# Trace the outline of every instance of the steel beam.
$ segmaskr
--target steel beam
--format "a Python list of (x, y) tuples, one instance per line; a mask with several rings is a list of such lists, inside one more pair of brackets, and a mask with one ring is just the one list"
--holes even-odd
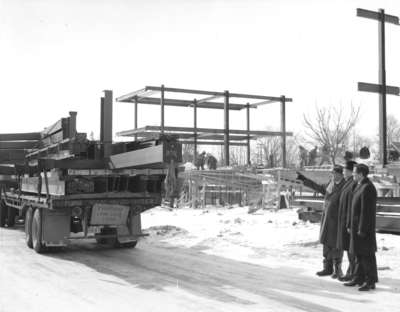
[[(134, 126), (136, 130), (138, 127), (138, 98), (139, 97), (135, 96), (134, 101), (135, 101), (134, 112)], [(135, 136), (135, 141), (137, 141), (137, 136)]]
[(224, 146), (225, 166), (229, 166), (229, 118), (229, 91), (225, 91), (224, 94)]
[(41, 139), (41, 133), (39, 132), (34, 132), (30, 133), (6, 133), (0, 134), (0, 141), (26, 141), (30, 140), (37, 141)]
[(139, 90), (138, 90), (116, 98), (116, 101), (119, 102), (124, 102), (126, 101), (131, 102), (132, 99), (136, 96), (140, 96), (146, 93), (146, 89), (144, 88)]
[(249, 103), (247, 103), (246, 110), (246, 121), (247, 139), (247, 164), (249, 165), (251, 164), (250, 157), (250, 121), (250, 107)]
[[(160, 131), (161, 128), (158, 126), (146, 126), (141, 128), (129, 130), (122, 131), (117, 133), (118, 136), (134, 136), (132, 135), (143, 133), (147, 131)], [(163, 129), (168, 132), (173, 132), (178, 135), (181, 133), (193, 133), (195, 128), (189, 127), (181, 127), (167, 126)], [(258, 137), (267, 136), (282, 136), (282, 133), (279, 131), (264, 131), (252, 130), (248, 133), (252, 136), (260, 136)], [(197, 128), (197, 134), (204, 133), (224, 134), (225, 130), (224, 129), (204, 128)], [(229, 134), (236, 134), (247, 135), (247, 130), (229, 129)], [(291, 136), (294, 134), (291, 132), (286, 132), (286, 136)]]
[(281, 135), (282, 143), (281, 141), (282, 151), (282, 167), (285, 168), (286, 168), (287, 164), (286, 163), (286, 106), (286, 99), (284, 95), (282, 95), (281, 98), (281, 113), (280, 111), (281, 117), (281, 129), (282, 137)]
[[(198, 145), (220, 145), (218, 146), (224, 145), (224, 142), (222, 141), (199, 141), (198, 139), (197, 144)], [(246, 146), (247, 144), (248, 143), (238, 142), (230, 142), (230, 145), (233, 146)], [(185, 144), (194, 144), (194, 141), (192, 140), (179, 140), (180, 143)]]
[(193, 160), (194, 158), (194, 162), (196, 165), (197, 157), (197, 102), (196, 98), (193, 102), (194, 124), (194, 152), (193, 156), (194, 154)]
[(103, 128), (104, 144), (104, 157), (108, 157), (111, 155), (112, 147), (112, 135), (113, 123), (112, 125), (113, 119), (113, 102), (112, 91), (110, 90), (105, 90), (104, 93), (104, 97), (103, 120), (104, 130)]
[(165, 90), (164, 85), (162, 85), (161, 88), (160, 104), (161, 110), (161, 132), (163, 135), (164, 131), (164, 104), (165, 104), (164, 100)]

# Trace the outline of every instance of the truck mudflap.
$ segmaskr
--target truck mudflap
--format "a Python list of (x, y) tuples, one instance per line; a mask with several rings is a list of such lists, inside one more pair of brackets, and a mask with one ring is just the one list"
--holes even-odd
[(112, 225), (117, 226), (126, 224), (130, 208), (128, 206), (115, 204), (95, 203), (92, 208), (91, 216), (90, 221), (90, 225), (94, 226), (97, 225)]
[(43, 219), (42, 226), (42, 239), (44, 243), (47, 247), (63, 246), (67, 246), (68, 242), (68, 238), (70, 233), (70, 222), (71, 214), (69, 209), (62, 209), (56, 210), (43, 209), (42, 212)]

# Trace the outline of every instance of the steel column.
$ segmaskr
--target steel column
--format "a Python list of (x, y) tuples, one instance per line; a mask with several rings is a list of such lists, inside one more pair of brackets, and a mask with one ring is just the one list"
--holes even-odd
[(385, 56), (385, 14), (383, 9), (380, 9), (379, 35), (379, 83), (381, 87), (379, 106), (379, 125), (380, 147), (380, 159), (383, 166), (387, 165), (387, 132), (386, 99), (386, 79)]
[(113, 124), (112, 126), (113, 118), (113, 102), (112, 91), (110, 90), (105, 90), (104, 93), (103, 118), (103, 122), (104, 130), (103, 128), (104, 148), (104, 157), (108, 157), (111, 155), (112, 143), (112, 132)]
[(282, 166), (284, 169), (287, 165), (286, 162), (286, 114), (285, 109), (286, 99), (284, 95), (282, 96), (281, 97), (281, 123), (282, 143), (281, 141), (282, 147)]
[(224, 147), (225, 165), (229, 167), (229, 91), (225, 91), (224, 94)]
[(160, 100), (161, 112), (161, 133), (164, 134), (164, 104), (164, 96), (165, 90), (164, 85), (162, 85), (160, 90), (161, 92)]
[[(134, 98), (134, 126), (136, 130), (138, 127), (138, 98), (136, 95)], [(137, 135), (135, 135), (135, 141), (137, 141)]]
[(194, 117), (193, 115), (194, 121), (194, 155), (193, 160), (194, 158), (194, 164), (196, 164), (197, 158), (197, 101), (198, 100), (194, 99), (193, 105), (193, 109)]
[(246, 112), (247, 128), (246, 126), (247, 134), (247, 164), (249, 165), (251, 164), (250, 159), (250, 132), (249, 134), (250, 128), (250, 107), (249, 103), (247, 103), (246, 108)]

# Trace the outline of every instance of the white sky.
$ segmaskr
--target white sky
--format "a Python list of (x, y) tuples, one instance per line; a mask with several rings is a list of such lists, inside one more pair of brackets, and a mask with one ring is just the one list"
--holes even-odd
[[(356, 7), (372, 10), (384, 8), (387, 14), (400, 16), (400, 0), (370, 1), (331, 1), (235, 0), (227, 1), (201, 0), (138, 1), (120, 0), (104, 1), (0, 0), (0, 66), (1, 106), (0, 133), (13, 132), (39, 131), (72, 111), (78, 111), (78, 131), (99, 134), (99, 99), (104, 89), (114, 90), (114, 97), (151, 85), (247, 93), (291, 97), (294, 101), (287, 106), (287, 131), (301, 132), (302, 114), (313, 111), (315, 105), (341, 104), (345, 106), (352, 102), (362, 106), (362, 119), (357, 129), (365, 135), (374, 135), (378, 128), (378, 95), (358, 92), (356, 83), (360, 81), (378, 83), (378, 24), (372, 20), (356, 17)], [(387, 84), (400, 86), (400, 27), (387, 23)], [(279, 103), (251, 111), (252, 129), (279, 128)], [(133, 104), (114, 103), (114, 132), (133, 128)], [(192, 126), (192, 110), (167, 107), (165, 125)], [(223, 127), (223, 111), (200, 109), (198, 127)], [(160, 113), (158, 106), (140, 106), (139, 126), (159, 124)], [(245, 128), (245, 111), (231, 113), (232, 128)], [(388, 112), (400, 116), (400, 97), (388, 96)]]

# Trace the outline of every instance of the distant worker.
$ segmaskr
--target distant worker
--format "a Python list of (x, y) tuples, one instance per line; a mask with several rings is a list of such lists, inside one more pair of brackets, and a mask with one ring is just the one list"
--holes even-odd
[(350, 219), (348, 225), (348, 231), (350, 234), (350, 247), (349, 251), (355, 255), (356, 259), (356, 266), (353, 278), (350, 282), (344, 283), (345, 286), (350, 286), (361, 285), (359, 291), (368, 291), (375, 288), (375, 284), (378, 280), (376, 257), (377, 248), (375, 227), (376, 225), (376, 212), (377, 192), (375, 187), (372, 182), (368, 179), (369, 169), (365, 164), (358, 164), (354, 169), (353, 174), (354, 180), (358, 182), (353, 194)]
[(324, 195), (324, 201), (319, 240), (323, 247), (323, 270), (317, 272), (317, 276), (337, 275), (341, 270), (341, 264), (343, 252), (337, 249), (338, 210), (339, 206), (339, 200), (342, 188), (345, 183), (343, 176), (343, 166), (335, 165), (331, 172), (329, 184), (321, 185), (316, 183), (298, 172), (297, 175), (297, 179), (303, 181), (304, 185)]
[(213, 155), (209, 154), (207, 154), (206, 162), (209, 169), (210, 170), (216, 170), (217, 166), (217, 160)]
[(206, 153), (204, 150), (202, 153), (197, 156), (196, 163), (195, 165), (198, 171), (201, 167), (201, 170), (204, 170), (205, 159)]
[(315, 166), (316, 164), (317, 153), (318, 149), (316, 145), (310, 152), (309, 150), (308, 161), (308, 166)]

